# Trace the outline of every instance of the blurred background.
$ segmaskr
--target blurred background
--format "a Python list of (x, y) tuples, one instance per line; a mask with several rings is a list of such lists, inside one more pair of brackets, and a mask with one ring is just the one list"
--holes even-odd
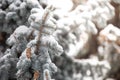
[[(59, 43), (63, 48), (64, 50), (63, 54), (59, 57), (56, 57), (52, 58), (53, 62), (57, 65), (58, 69), (58, 72), (53, 75), (54, 80), (120, 80), (120, 0), (39, 0), (39, 2), (42, 6), (44, 8), (48, 5), (53, 5), (55, 8), (54, 12), (53, 10), (53, 15), (57, 22), (57, 24), (56, 22), (57, 28), (53, 35)], [(30, 10), (28, 8), (26, 11), (24, 15), (22, 17), (19, 13), (19, 11), (23, 11), (23, 9), (19, 10), (20, 5), (23, 0), (16, 0), (16, 6), (12, 4), (14, 0), (0, 0), (0, 58), (4, 55), (6, 55), (4, 53), (8, 47), (6, 43), (6, 40), (19, 25), (24, 25), (29, 26), (28, 22), (27, 21), (30, 14)], [(17, 12), (16, 14), (12, 14), (16, 16), (15, 18), (10, 18), (7, 14), (11, 12)]]

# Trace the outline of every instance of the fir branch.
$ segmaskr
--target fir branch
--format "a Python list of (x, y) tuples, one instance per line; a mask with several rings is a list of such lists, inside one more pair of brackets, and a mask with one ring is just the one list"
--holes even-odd
[(42, 18), (42, 24), (41, 24), (39, 32), (38, 39), (36, 46), (36, 54), (38, 54), (38, 50), (40, 46), (40, 39), (42, 35), (42, 31), (45, 26), (44, 23), (45, 25), (45, 20), (46, 22), (48, 15), (49, 17), (50, 11), (51, 10), (54, 8), (51, 6), (49, 6), (45, 11), (45, 12)]

